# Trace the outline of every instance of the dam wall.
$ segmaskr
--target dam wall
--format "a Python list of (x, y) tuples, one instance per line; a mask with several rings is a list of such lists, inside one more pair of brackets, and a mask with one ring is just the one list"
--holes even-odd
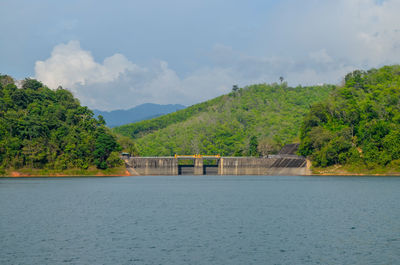
[(124, 159), (126, 165), (129, 172), (133, 175), (178, 175), (178, 160), (173, 157), (130, 157)]
[(262, 158), (244, 157), (227, 157), (221, 158), (218, 167), (218, 174), (221, 175), (307, 175), (307, 164), (305, 159), (301, 157), (295, 156), (286, 157), (278, 156), (273, 157)]
[(310, 175), (306, 159), (302, 157), (294, 155), (274, 155), (276, 156), (260, 157), (219, 157), (213, 164), (205, 163), (205, 159), (198, 157), (191, 159), (192, 163), (180, 164), (178, 158), (174, 157), (129, 157), (124, 159), (128, 170), (133, 175)]

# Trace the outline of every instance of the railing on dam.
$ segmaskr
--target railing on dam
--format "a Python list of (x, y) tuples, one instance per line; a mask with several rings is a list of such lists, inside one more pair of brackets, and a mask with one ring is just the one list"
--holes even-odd
[[(173, 157), (124, 157), (124, 159), (129, 171), (136, 175), (308, 175), (307, 161), (304, 157), (293, 155), (279, 155), (264, 157), (228, 157), (199, 155), (176, 155)], [(180, 160), (190, 160), (194, 162), (187, 164), (180, 164)], [(216, 161), (212, 163), (204, 162), (208, 160)]]
[(202, 155), (198, 154), (192, 155), (179, 155), (175, 154), (174, 157), (174, 158), (179, 159), (194, 159), (198, 158), (209, 159), (218, 159), (222, 157), (219, 155)]

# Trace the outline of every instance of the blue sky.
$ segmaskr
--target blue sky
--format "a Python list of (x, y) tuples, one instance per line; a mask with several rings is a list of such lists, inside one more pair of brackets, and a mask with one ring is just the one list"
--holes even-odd
[(234, 83), (241, 86), (257, 83), (269, 83), (277, 81), (283, 75), (290, 85), (309, 85), (325, 83), (340, 83), (344, 74), (356, 68), (366, 69), (400, 62), (400, 0), (377, 1), (373, 0), (307, 0), (303, 1), (287, 0), (278, 1), (270, 0), (225, 1), (219, 0), (186, 1), (182, 0), (112, 1), (73, 0), (67, 1), (36, 1), (0, 0), (0, 21), (3, 26), (0, 41), (0, 72), (12, 75), (17, 79), (34, 76), (52, 88), (61, 85), (71, 90), (84, 104), (92, 108), (107, 110), (132, 107), (145, 102), (193, 104), (228, 92)]

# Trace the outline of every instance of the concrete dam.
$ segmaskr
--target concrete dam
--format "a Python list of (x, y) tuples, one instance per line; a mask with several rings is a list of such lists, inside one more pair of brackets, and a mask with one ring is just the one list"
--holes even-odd
[(295, 155), (271, 155), (267, 157), (227, 157), (205, 156), (197, 156), (153, 157), (125, 157), (124, 160), (128, 170), (131, 175), (310, 175), (309, 167), (307, 165), (307, 160), (303, 157)]

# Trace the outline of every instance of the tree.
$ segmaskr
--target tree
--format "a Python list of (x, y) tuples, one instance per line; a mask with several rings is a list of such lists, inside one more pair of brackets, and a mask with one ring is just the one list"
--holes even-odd
[(114, 137), (111, 134), (107, 133), (105, 128), (100, 126), (97, 130), (95, 144), (94, 157), (96, 166), (100, 169), (106, 169), (108, 166), (106, 162), (110, 154), (115, 150), (120, 150), (120, 148)]
[(0, 88), (3, 87), (4, 87), (10, 84), (14, 84), (14, 80), (11, 76), (7, 75), (0, 75)]
[(34, 79), (27, 78), (23, 81), (22, 88), (24, 89), (28, 89), (37, 90), (42, 87), (44, 87), (44, 85), (40, 82)]
[(25, 109), (28, 105), (30, 100), (25, 91), (20, 89), (18, 89), (11, 94), (11, 98), (16, 107), (21, 109)]
[(249, 146), (249, 156), (257, 156), (259, 155), (258, 150), (258, 141), (256, 136), (252, 136), (250, 139)]
[(133, 140), (128, 137), (124, 136), (118, 136), (117, 141), (118, 143), (121, 147), (123, 152), (125, 152), (129, 153), (130, 156), (138, 156), (139, 154), (137, 147)]
[(98, 115), (97, 121), (98, 119), (98, 125), (106, 125), (106, 122), (103, 116), (102, 115)]
[(123, 162), (119, 155), (119, 153), (115, 151), (112, 151), (106, 161), (108, 167), (110, 168), (117, 167), (123, 165)]
[(266, 139), (262, 139), (258, 144), (257, 150), (260, 155), (266, 156), (272, 154), (276, 154), (280, 150), (281, 146), (271, 138), (264, 138)]

